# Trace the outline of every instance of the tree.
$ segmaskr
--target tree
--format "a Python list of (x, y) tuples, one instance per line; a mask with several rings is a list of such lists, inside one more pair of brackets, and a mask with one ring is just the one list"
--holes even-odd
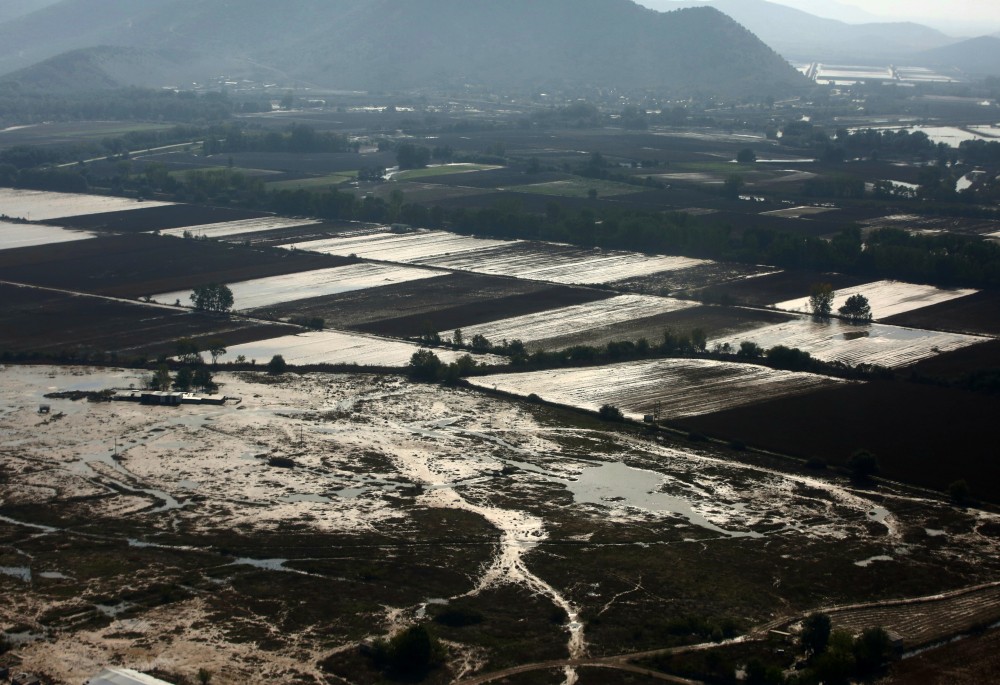
[(203, 667), (198, 670), (197, 677), (198, 681), (200, 685), (208, 685), (211, 681), (213, 673), (208, 669)]
[(870, 323), (872, 319), (872, 315), (870, 305), (868, 299), (860, 294), (856, 294), (849, 297), (844, 305), (837, 310), (843, 317), (852, 322), (859, 323)]
[(730, 174), (725, 180), (722, 187), (722, 193), (725, 197), (734, 199), (738, 197), (745, 184), (743, 177), (738, 174)]
[(272, 375), (282, 375), (287, 369), (287, 364), (282, 355), (278, 354), (279, 355), (274, 355), (267, 365), (267, 372)]
[(599, 410), (598, 415), (602, 420), (619, 422), (624, 420), (624, 416), (622, 412), (619, 408), (609, 404), (603, 404)]
[(858, 481), (866, 481), (879, 473), (879, 466), (877, 456), (866, 450), (857, 450), (850, 458), (847, 463), (848, 468), (850, 469), (852, 478)]
[(818, 655), (826, 649), (831, 633), (831, 618), (825, 613), (815, 613), (808, 616), (803, 622), (802, 630), (800, 634), (800, 643), (804, 651), (810, 655)]
[(854, 642), (853, 651), (855, 661), (856, 675), (865, 676), (876, 672), (892, 658), (892, 642), (886, 630), (882, 626), (865, 629)]
[(764, 351), (757, 343), (750, 341), (742, 341), (737, 353), (737, 357), (747, 359), (756, 359), (762, 356)]
[(697, 350), (704, 352), (707, 346), (707, 336), (703, 328), (696, 328), (691, 331), (691, 339), (692, 343)]
[(214, 381), (211, 371), (204, 365), (199, 365), (194, 370), (192, 378), (192, 385), (207, 392), (214, 392), (218, 386)]
[(208, 347), (212, 360), (213, 366), (217, 364), (218, 358), (226, 354), (227, 350), (223, 341), (218, 339), (213, 339), (208, 342)]
[(413, 354), (409, 363), (409, 375), (414, 380), (431, 382), (436, 380), (442, 375), (444, 365), (438, 357), (432, 352), (428, 350), (422, 349)]
[(741, 164), (748, 164), (755, 163), (757, 159), (755, 152), (750, 148), (744, 148), (739, 151), (736, 158), (737, 162)]
[(195, 309), (201, 311), (224, 313), (232, 309), (234, 302), (233, 292), (225, 284), (209, 284), (195, 287), (190, 297)]
[(169, 369), (165, 364), (161, 364), (158, 368), (151, 380), (150, 384), (152, 389), (156, 390), (165, 391), (169, 390), (171, 386), (172, 380)]
[(821, 318), (827, 318), (831, 314), (835, 292), (831, 284), (827, 283), (816, 283), (811, 286), (809, 298), (809, 306), (814, 316)]
[(184, 366), (179, 369), (174, 379), (173, 386), (176, 390), (182, 391), (186, 391), (190, 390), (193, 382), (193, 374), (190, 367)]
[(397, 162), (400, 170), (425, 168), (431, 159), (431, 150), (425, 147), (416, 145), (409, 143), (403, 143), (398, 146), (396, 152)]
[(481, 353), (489, 352), (492, 347), (492, 343), (482, 334), (475, 334), (471, 340), (471, 346), (473, 351)]
[(464, 344), (464, 338), (462, 330), (460, 328), (455, 330), (453, 338), (453, 344), (458, 347), (462, 347)]

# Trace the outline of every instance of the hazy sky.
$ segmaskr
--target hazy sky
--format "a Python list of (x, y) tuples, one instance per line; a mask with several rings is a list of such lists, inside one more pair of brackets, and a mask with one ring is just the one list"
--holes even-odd
[[(855, 23), (866, 21), (913, 21), (928, 25), (956, 36), (974, 36), (1000, 32), (1000, 0), (769, 0), (774, 2), (791, 6), (817, 15)], [(641, 4), (662, 8), (668, 4), (662, 0), (636, 0)]]

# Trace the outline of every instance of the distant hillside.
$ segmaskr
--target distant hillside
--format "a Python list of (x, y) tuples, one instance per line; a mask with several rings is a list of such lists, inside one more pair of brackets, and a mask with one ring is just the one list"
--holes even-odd
[(971, 75), (980, 76), (1000, 76), (1000, 37), (988, 36), (982, 36), (951, 45), (924, 52), (917, 57), (920, 63), (932, 66), (955, 67)]
[(663, 11), (684, 7), (713, 7), (733, 18), (786, 58), (799, 60), (853, 63), (872, 61), (900, 62), (905, 56), (950, 44), (956, 41), (935, 29), (913, 23), (874, 23), (852, 24), (818, 17), (796, 9), (764, 0), (650, 0), (647, 4)]
[[(662, 14), (641, 7), (628, 0), (284, 0), (141, 0), (63, 0), (57, 4), (0, 26), (0, 72), (9, 72), (58, 56), (60, 61), (37, 65), (13, 76), (22, 83), (43, 87), (61, 80), (56, 67), (84, 73), (92, 80), (134, 85), (170, 85), (225, 75), (355, 90), (392, 90), (472, 83), (507, 88), (532, 88), (585, 85), (727, 95), (777, 94), (804, 84), (802, 77), (754, 35), (713, 8), (700, 8)], [(141, 59), (136, 52), (81, 51), (100, 45), (143, 50)], [(132, 69), (139, 59), (146, 70)]]
[(59, 0), (3, 0), (0, 4), (0, 23), (6, 22), (31, 13), (50, 5), (55, 4)]

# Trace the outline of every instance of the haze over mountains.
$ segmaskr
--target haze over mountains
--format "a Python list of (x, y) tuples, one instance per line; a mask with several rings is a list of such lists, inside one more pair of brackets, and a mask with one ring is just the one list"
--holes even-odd
[(30, 68), (8, 77), (27, 85), (73, 87), (122, 85), (185, 86), (222, 75), (346, 90), (393, 90), (468, 83), (506, 88), (550, 88), (564, 85), (653, 89), (681, 94), (776, 95), (805, 84), (801, 76), (777, 54), (733, 20), (710, 7), (660, 14), (625, 0), (337, 0), (240, 0), (63, 0), (0, 25), (0, 73)]
[(764, 0), (643, 0), (643, 4), (665, 11), (686, 7), (714, 7), (736, 20), (788, 59), (814, 61), (841, 61), (854, 64), (860, 61), (901, 62), (907, 57), (928, 50), (955, 43), (956, 39), (929, 27), (909, 22), (882, 22), (855, 24), (819, 17), (794, 8)]

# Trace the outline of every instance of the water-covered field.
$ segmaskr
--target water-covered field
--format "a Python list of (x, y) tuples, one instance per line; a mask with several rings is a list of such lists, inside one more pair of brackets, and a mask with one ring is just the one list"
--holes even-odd
[[(286, 302), (402, 283), (441, 276), (444, 272), (409, 267), (364, 263), (339, 267), (295, 273), (229, 284), (234, 296), (234, 309), (239, 310), (249, 310)], [(178, 300), (184, 305), (190, 304), (191, 289), (154, 295), (152, 299), (158, 302), (171, 304)]]
[(666, 256), (652, 256), (636, 253), (581, 248), (552, 244), (522, 242), (452, 256), (423, 260), (422, 264), (444, 268), (568, 284), (601, 284), (670, 271), (680, 271), (706, 264), (706, 260)]
[[(337, 332), (328, 330), (302, 333), (228, 347), (229, 360), (241, 355), (248, 359), (264, 365), (275, 355), (281, 355), (287, 363), (295, 365), (326, 364), (351, 364), (396, 367), (406, 367), (415, 352), (421, 350), (420, 346), (405, 342), (352, 333)], [(451, 363), (465, 354), (448, 350), (435, 350), (435, 354), (445, 363)], [(501, 362), (498, 358), (487, 355), (474, 355), (478, 362), (493, 364)]]
[(474, 238), (441, 231), (423, 231), (398, 234), (383, 228), (383, 230), (314, 241), (294, 243), (287, 246), (297, 249), (344, 256), (355, 255), (361, 258), (408, 263), (419, 263), (427, 259), (484, 249), (505, 244), (509, 241)]
[(197, 238), (204, 238), (211, 239), (263, 232), (288, 228), (311, 226), (321, 223), (315, 220), (305, 219), (295, 219), (275, 216), (269, 217), (222, 222), (211, 224), (197, 225), (167, 229), (158, 232), (162, 235), (169, 235), (179, 237), (187, 235)]
[[(835, 312), (844, 305), (849, 297), (860, 294), (868, 300), (873, 318), (878, 320), (974, 294), (977, 290), (967, 289), (943, 289), (932, 286), (913, 284), (897, 281), (879, 281), (841, 289), (836, 292), (832, 305)], [(773, 304), (776, 309), (809, 313), (809, 297), (802, 297)]]
[[(621, 295), (608, 299), (511, 318), (465, 328), (462, 335), (468, 340), (475, 335), (482, 335), (493, 342), (517, 339), (530, 343), (570, 336), (587, 336), (588, 332), (613, 327), (640, 319), (656, 316), (699, 306), (694, 302), (662, 297), (638, 295)], [(454, 331), (440, 331), (441, 337), (450, 337)]]
[(720, 411), (768, 399), (805, 393), (841, 382), (824, 376), (775, 370), (766, 367), (705, 360), (669, 359), (618, 364), (594, 368), (562, 369), (525, 373), (491, 375), (469, 379), (474, 386), (494, 388), (522, 396), (536, 394), (544, 400), (596, 411), (606, 403), (617, 407), (629, 418), (641, 420), (648, 414), (666, 420)]
[(746, 331), (736, 336), (726, 336), (709, 340), (709, 348), (727, 344), (737, 350), (742, 341), (751, 341), (766, 349), (779, 345), (802, 350), (823, 361), (839, 361), (850, 365), (871, 364), (893, 368), (906, 366), (938, 354), (985, 342), (988, 338), (878, 324), (862, 325), (849, 324), (837, 319), (818, 321), (810, 317), (803, 317), (796, 320)]
[(0, 215), (32, 221), (44, 221), (66, 217), (139, 209), (168, 205), (172, 203), (156, 201), (139, 201), (127, 198), (4, 188), (0, 188)]
[(0, 221), (0, 250), (76, 241), (94, 237), (93, 233), (66, 229), (52, 226), (47, 226), (23, 224)]

